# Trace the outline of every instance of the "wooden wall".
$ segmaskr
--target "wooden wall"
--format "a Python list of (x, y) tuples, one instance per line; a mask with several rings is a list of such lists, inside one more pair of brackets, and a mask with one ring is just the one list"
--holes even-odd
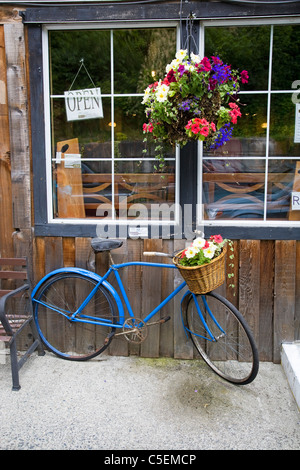
[[(280, 362), (280, 346), (282, 341), (293, 341), (300, 338), (300, 241), (276, 241), (240, 240), (234, 242), (234, 288), (229, 287), (232, 278), (217, 290), (226, 296), (243, 314), (254, 332), (262, 361)], [(75, 266), (91, 269), (101, 274), (107, 269), (108, 261), (106, 254), (94, 255), (90, 248), (90, 238), (35, 237), (33, 242), (34, 277), (36, 282), (46, 273), (53, 269), (65, 266)], [(113, 341), (110, 354), (139, 354), (145, 357), (169, 356), (179, 358), (193, 358), (193, 350), (183, 331), (180, 313), (180, 294), (162, 310), (161, 317), (171, 315), (171, 320), (165, 324), (149, 328), (149, 337), (138, 347), (130, 345), (124, 340)], [(148, 313), (181, 282), (180, 274), (170, 269), (160, 270), (153, 268), (130, 267), (123, 274), (136, 316), (141, 317)], [(123, 246), (113, 252), (114, 261), (118, 263), (144, 260), (143, 251), (157, 251), (172, 252), (185, 246), (185, 241), (157, 240), (129, 240), (124, 240)], [(159, 263), (165, 261), (158, 258)]]
[[(28, 76), (26, 57), (26, 34), (17, 10), (12, 7), (0, 7), (0, 256), (27, 255), (31, 262), (33, 283), (37, 282), (45, 273), (63, 266), (89, 267), (101, 273), (105, 270), (108, 261), (106, 254), (94, 256), (90, 251), (90, 238), (35, 237), (32, 198), (32, 186)], [(235, 286), (234, 290), (225, 285), (218, 289), (231, 300), (245, 316), (253, 331), (259, 346), (261, 360), (279, 362), (281, 341), (300, 340), (300, 241), (240, 240), (234, 242), (235, 256)], [(110, 353), (119, 355), (138, 354), (147, 357), (169, 356), (179, 358), (193, 358), (193, 350), (183, 331), (180, 314), (180, 298), (175, 300), (164, 309), (162, 316), (171, 315), (171, 320), (164, 325), (151, 327), (146, 341), (138, 347), (120, 339), (112, 343)], [(180, 274), (167, 269), (153, 272), (154, 268), (127, 268), (125, 274), (130, 296), (136, 315), (141, 317), (158, 301), (180, 283)], [(156, 240), (129, 240), (115, 252), (115, 261), (141, 260), (143, 251), (171, 251), (184, 247), (184, 241)]]

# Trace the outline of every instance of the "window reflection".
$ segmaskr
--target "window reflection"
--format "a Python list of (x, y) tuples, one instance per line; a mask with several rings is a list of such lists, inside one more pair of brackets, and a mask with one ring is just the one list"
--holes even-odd
[(268, 186), (267, 205), (267, 216), (268, 220), (276, 220), (280, 219), (285, 220), (300, 220), (300, 210), (291, 211), (291, 195), (292, 191), (300, 191), (300, 174), (298, 174), (299, 164), (296, 160), (275, 159), (277, 160), (269, 160)]
[(273, 94), (271, 100), (270, 131), (270, 156), (280, 156), (284, 158), (291, 156), (300, 156), (300, 143), (294, 143), (295, 127), (295, 119), (296, 107), (292, 100), (292, 94)]
[[(135, 204), (145, 204), (148, 219), (151, 204), (171, 206), (175, 200), (175, 166), (174, 149), (166, 149), (165, 157), (171, 159), (166, 161), (165, 167), (159, 174), (155, 168), (154, 153), (154, 144), (144, 154), (145, 146), (143, 131), (143, 124), (145, 117), (141, 94), (148, 85), (165, 75), (165, 67), (175, 56), (176, 28), (104, 30), (49, 31), (50, 82), (52, 161), (52, 173), (53, 213), (55, 218), (95, 218), (108, 220), (130, 217), (130, 208)], [(103, 118), (67, 121), (64, 96), (64, 91), (81, 89), (100, 87), (102, 96)], [(82, 58), (86, 68), (79, 68)], [(160, 213), (157, 218), (165, 218)]]
[(266, 153), (266, 141), (267, 119), (267, 95), (252, 95), (242, 94), (240, 97), (240, 104), (242, 115), (234, 129), (232, 139), (222, 146), (212, 151), (205, 151), (204, 155), (207, 156), (234, 157), (265, 157)]
[(300, 74), (300, 64), (298, 59), (300, 54), (300, 25), (276, 25), (274, 28), (273, 51), (272, 70), (272, 90), (289, 90), (292, 88), (292, 84), (295, 80), (299, 80)]
[(220, 219), (227, 220), (243, 218), (252, 219), (263, 219), (264, 213), (265, 160), (231, 160), (204, 160), (203, 165), (203, 199), (205, 219), (216, 220)]
[(268, 86), (269, 43), (270, 41), (270, 26), (248, 26), (244, 27), (238, 26), (228, 26), (226, 27), (207, 27), (205, 30), (205, 55), (209, 56), (218, 55), (226, 63), (231, 65), (233, 69), (237, 68), (241, 71), (245, 68), (249, 73), (249, 81), (247, 85), (243, 85), (243, 90), (267, 90)]
[[(292, 99), (293, 94), (284, 92), (295, 88), (292, 83), (300, 78), (300, 65), (293, 59), (300, 54), (300, 25), (286, 25), (243, 27), (206, 27), (205, 32), (205, 55), (219, 54), (222, 59), (235, 67), (248, 70), (250, 79), (239, 96), (240, 101), (247, 106), (241, 106), (242, 116), (234, 130), (233, 139), (216, 151), (204, 152), (203, 167), (203, 198), (205, 217), (210, 220), (219, 219), (227, 220), (236, 219), (248, 219), (300, 221), (300, 210), (291, 210), (292, 191), (300, 191), (300, 144), (295, 139), (296, 106)], [(270, 51), (272, 51), (272, 76), (268, 76)], [(265, 171), (267, 171), (267, 187), (265, 187)]]

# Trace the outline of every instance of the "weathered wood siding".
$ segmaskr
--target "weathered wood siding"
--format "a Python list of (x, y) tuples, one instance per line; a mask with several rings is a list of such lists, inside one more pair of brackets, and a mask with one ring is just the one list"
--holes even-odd
[[(32, 280), (34, 284), (45, 274), (56, 268), (67, 266), (87, 267), (103, 274), (109, 261), (105, 254), (94, 256), (90, 249), (90, 238), (35, 237), (32, 201), (32, 182), (30, 141), (28, 75), (26, 68), (26, 34), (20, 18), (13, 7), (0, 8), (0, 256), (28, 256), (32, 267)], [(219, 288), (239, 309), (246, 318), (252, 329), (259, 347), (261, 360), (279, 362), (281, 342), (300, 339), (300, 241), (240, 240), (234, 242), (235, 258), (235, 289), (229, 288), (229, 281)], [(109, 353), (117, 355), (139, 354), (146, 357), (168, 356), (179, 358), (193, 358), (194, 351), (183, 330), (180, 315), (180, 295), (162, 311), (161, 316), (171, 315), (171, 320), (165, 324), (152, 327), (145, 342), (137, 346), (120, 339), (113, 341)], [(180, 274), (172, 270), (160, 270), (149, 268), (135, 267), (126, 269), (123, 274), (136, 315), (141, 317), (180, 283)], [(127, 239), (121, 249), (114, 251), (115, 262), (143, 259), (143, 251), (171, 251), (184, 247), (184, 241), (156, 240), (135, 240)]]
[[(226, 296), (243, 314), (251, 327), (259, 347), (261, 361), (280, 362), (280, 346), (283, 341), (292, 341), (300, 339), (300, 313), (299, 306), (300, 284), (299, 274), (300, 258), (300, 241), (284, 241), (238, 240), (234, 242), (234, 269), (235, 275), (234, 280), (235, 288), (229, 287), (231, 279), (218, 289), (220, 293)], [(108, 268), (108, 257), (104, 254), (94, 255), (90, 247), (90, 238), (35, 237), (33, 241), (34, 279), (36, 283), (46, 273), (53, 269), (65, 266), (77, 266), (94, 270), (101, 274)], [(146, 357), (170, 356), (180, 358), (193, 358), (193, 349), (182, 328), (180, 308), (180, 294), (160, 312), (162, 317), (170, 315), (172, 320), (163, 325), (150, 327), (148, 339), (139, 346), (135, 346), (122, 339), (115, 340), (110, 347), (110, 354), (139, 354)], [(131, 267), (124, 270), (122, 277), (125, 281), (135, 314), (141, 318), (146, 314), (174, 289), (181, 281), (180, 274), (173, 270), (152, 268)], [(142, 251), (160, 251), (171, 252), (184, 246), (185, 241), (157, 240), (131, 240), (124, 240), (123, 246), (113, 252), (114, 262), (119, 263), (135, 260), (146, 260)]]

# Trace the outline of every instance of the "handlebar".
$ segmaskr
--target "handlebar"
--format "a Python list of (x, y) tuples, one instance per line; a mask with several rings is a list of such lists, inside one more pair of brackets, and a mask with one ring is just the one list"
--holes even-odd
[(168, 253), (158, 252), (143, 252), (143, 255), (146, 256), (160, 256), (164, 257), (173, 258), (173, 255)]

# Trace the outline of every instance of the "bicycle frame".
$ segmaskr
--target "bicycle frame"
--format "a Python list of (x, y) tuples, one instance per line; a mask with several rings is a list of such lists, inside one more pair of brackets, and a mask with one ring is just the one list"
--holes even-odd
[[(125, 263), (111, 265), (108, 270), (78, 309), (71, 317), (73, 321), (82, 321), (78, 317), (87, 304), (92, 298), (99, 286), (103, 285), (107, 286), (106, 281), (112, 272), (115, 277), (123, 299), (130, 317), (134, 318), (135, 316), (122, 281), (118, 270), (130, 266), (143, 266), (176, 269), (176, 266), (167, 264), (143, 262), (129, 262)], [(168, 296), (143, 319), (143, 322), (146, 323), (186, 286), (185, 280)], [(119, 311), (119, 322), (112, 324), (117, 328), (122, 328), (125, 320), (123, 306), (121, 312)], [(116, 291), (114, 291), (113, 298), (121, 302), (120, 298)], [(100, 325), (108, 325), (106, 320), (94, 322)], [(119, 302), (117, 302), (118, 306)]]
[[(45, 306), (63, 315), (70, 320), (74, 322), (79, 322), (105, 326), (110, 324), (115, 328), (123, 328), (125, 317), (123, 304), (119, 295), (113, 287), (107, 280), (109, 276), (113, 273), (115, 277), (123, 299), (131, 319), (135, 317), (129, 300), (122, 281), (118, 271), (123, 268), (133, 266), (139, 266), (163, 268), (176, 269), (176, 265), (168, 264), (134, 261), (120, 264), (112, 264), (104, 276), (99, 275), (90, 271), (78, 268), (64, 268), (53, 271), (43, 278), (37, 285), (32, 292), (32, 301)], [(58, 310), (54, 307), (45, 304), (41, 301), (35, 298), (35, 294), (37, 293), (40, 286), (46, 280), (56, 274), (61, 273), (67, 273), (70, 272), (82, 275), (88, 278), (93, 278), (96, 282), (95, 286), (77, 310), (71, 317), (68, 315), (72, 312), (63, 312)], [(116, 303), (118, 309), (119, 319), (115, 324), (109, 320), (86, 316), (81, 313), (87, 304), (90, 302), (97, 290), (102, 284), (112, 296)], [(151, 311), (143, 320), (145, 324), (183, 289), (187, 285), (184, 280), (180, 285)], [(210, 341), (216, 341), (204, 319), (202, 312), (196, 300), (195, 294), (193, 294), (199, 316), (209, 337), (198, 335)], [(204, 303), (209, 314), (221, 331), (225, 333), (217, 322), (209, 308), (204, 298)], [(191, 294), (189, 290), (183, 295), (182, 302), (186, 295)], [(189, 331), (187, 327), (183, 322), (184, 329)]]

